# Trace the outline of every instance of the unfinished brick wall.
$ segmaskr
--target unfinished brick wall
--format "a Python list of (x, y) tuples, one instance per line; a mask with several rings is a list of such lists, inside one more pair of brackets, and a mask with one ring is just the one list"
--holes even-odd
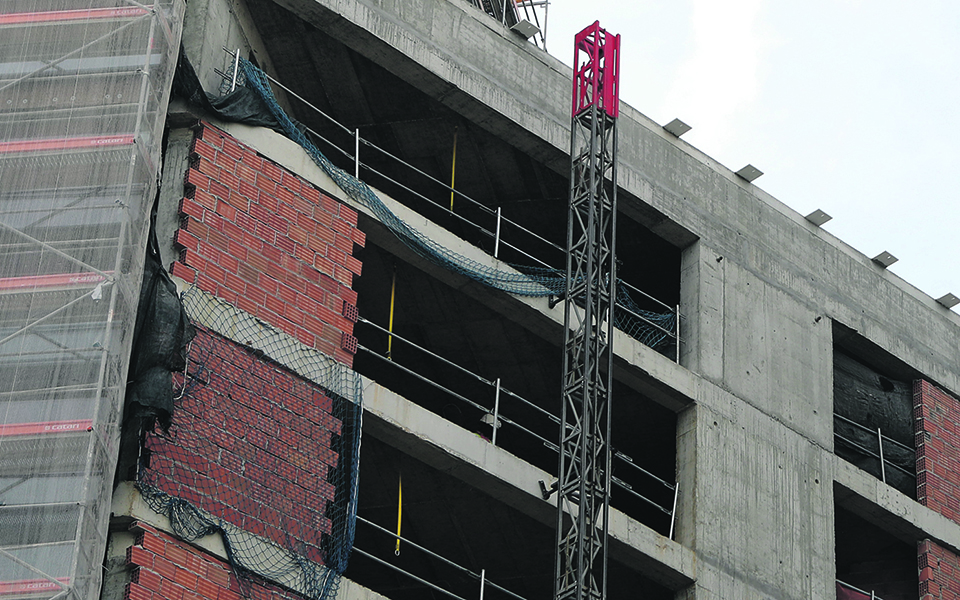
[(917, 473), (917, 499), (921, 503), (960, 524), (960, 401), (928, 382), (919, 380), (914, 383), (914, 414), (916, 431)]
[(920, 600), (960, 600), (960, 557), (930, 540), (919, 543)]
[(131, 582), (126, 586), (124, 600), (267, 600), (299, 600), (299, 596), (249, 575), (242, 589), (236, 576), (225, 562), (190, 545), (159, 531), (143, 523), (134, 523), (131, 529), (136, 533), (135, 543), (127, 550), (127, 563), (131, 570)]
[(353, 276), (361, 273), (361, 262), (353, 255), (354, 245), (363, 246), (366, 236), (356, 228), (358, 213), (315, 188), (312, 184), (280, 166), (211, 125), (202, 122), (197, 126), (186, 183), (186, 196), (180, 204), (181, 226), (174, 241), (182, 248), (180, 259), (172, 265), (171, 272), (274, 326), (350, 366), (357, 346), (352, 328), (357, 318), (357, 294), (351, 289)]
[(183, 396), (176, 400), (172, 426), (167, 434), (157, 431), (147, 436), (146, 447), (150, 454), (145, 479), (168, 494), (179, 497), (247, 531), (289, 548), (292, 540), (300, 553), (317, 562), (323, 562), (322, 537), (332, 529), (326, 506), (335, 499), (336, 489), (327, 477), (338, 465), (339, 456), (331, 446), (334, 437), (341, 433), (341, 421), (332, 416), (333, 402), (324, 391), (258, 354), (199, 326), (197, 335), (190, 347), (187, 384)]
[[(914, 383), (914, 414), (916, 430), (917, 472), (917, 498), (919, 502), (956, 522), (960, 522), (960, 401), (927, 381), (919, 380)], [(960, 600), (960, 558), (951, 551), (927, 539), (918, 545), (920, 600)]]

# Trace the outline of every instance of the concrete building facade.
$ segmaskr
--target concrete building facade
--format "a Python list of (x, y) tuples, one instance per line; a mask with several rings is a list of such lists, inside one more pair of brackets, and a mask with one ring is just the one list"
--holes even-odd
[[(61, 398), (18, 382), (0, 390), (0, 597), (44, 598), (549, 598), (553, 587), (555, 495), (564, 308), (553, 287), (563, 263), (568, 195), (571, 69), (469, 0), (193, 0), (157, 17), (168, 44), (180, 39), (180, 60), (157, 59), (172, 94), (141, 110), (163, 123), (162, 132), (97, 138), (156, 150), (142, 198), (155, 198), (155, 255), (186, 315), (178, 330), (183, 359), (164, 366), (170, 407), (132, 414), (129, 396), (90, 447), (110, 459), (69, 471), (13, 458), (53, 452), (55, 436), (97, 436), (105, 409), (90, 419), (29, 412), (30, 398)], [(618, 256), (624, 291), (614, 337), (614, 464), (609, 537), (610, 598), (697, 599), (959, 598), (960, 584), (960, 316), (624, 103), (620, 105), (618, 158)], [(24, 123), (43, 118), (45, 108), (1, 111), (0, 173), (87, 151), (74, 129), (40, 135)], [(86, 263), (56, 272), (3, 270), (0, 286), (3, 307), (57, 292), (72, 286), (139, 285), (140, 273), (123, 262), (87, 273)], [(15, 7), (0, 17), (0, 29), (34, 31), (45, 23), (116, 22), (118, 3), (64, 3)], [(83, 480), (111, 499), (76, 517), (52, 510), (41, 490), (57, 477), (56, 491)], [(132, 310), (116, 370), (129, 395), (139, 378)], [(20, 326), (11, 320), (0, 336), (4, 372), (14, 373), (26, 350), (4, 348)], [(10, 74), (0, 76), (0, 102), (47, 91), (26, 88)], [(261, 68), (293, 129), (255, 91)], [(86, 530), (102, 576), (82, 572)], [(0, 209), (6, 227), (43, 241), (36, 224), (20, 226)], [(0, 182), (0, 196), (23, 203), (26, 192)], [(135, 220), (144, 231), (151, 218), (144, 207)], [(211, 96), (198, 100), (191, 73)], [(66, 555), (75, 570), (53, 571)], [(4, 63), (26, 64), (21, 50)], [(42, 180), (29, 191), (57, 187)]]

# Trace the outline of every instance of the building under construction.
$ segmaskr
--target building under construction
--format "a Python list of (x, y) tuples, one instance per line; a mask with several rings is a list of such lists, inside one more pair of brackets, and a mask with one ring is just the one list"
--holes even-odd
[[(827, 214), (799, 215), (754, 185), (755, 169), (728, 170), (682, 140), (683, 123), (657, 124), (627, 104), (612, 105), (595, 82), (571, 96), (573, 82), (604, 70), (570, 68), (545, 52), (546, 2), (466, 0), (5, 0), (0, 11), (0, 587), (0, 599), (124, 600), (277, 598), (412, 599), (960, 599), (960, 322), (952, 293), (933, 299), (886, 270), (891, 256), (867, 257), (821, 229)], [(611, 40), (596, 24), (576, 42), (591, 49)], [(601, 207), (584, 218), (577, 199), (592, 199)]]

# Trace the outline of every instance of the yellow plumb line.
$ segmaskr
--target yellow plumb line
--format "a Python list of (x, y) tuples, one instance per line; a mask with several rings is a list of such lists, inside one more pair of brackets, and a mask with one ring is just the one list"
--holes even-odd
[(400, 543), (402, 511), (402, 475), (398, 477), (398, 505), (397, 528), (397, 534), (395, 553), (396, 557), (400, 555)]

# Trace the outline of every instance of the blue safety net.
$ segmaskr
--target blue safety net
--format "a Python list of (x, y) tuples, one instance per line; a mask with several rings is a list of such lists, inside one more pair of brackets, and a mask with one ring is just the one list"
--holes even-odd
[[(312, 159), (350, 198), (368, 209), (407, 246), (424, 259), (490, 287), (517, 295), (532, 297), (561, 296), (565, 288), (565, 273), (557, 269), (507, 263), (509, 269), (487, 266), (445, 247), (407, 224), (389, 209), (371, 188), (331, 162), (290, 118), (277, 102), (265, 73), (241, 56), (239, 64), (243, 85), (258, 94), (288, 137), (302, 147)], [(642, 309), (622, 284), (617, 290), (617, 306), (614, 316), (615, 326), (642, 343), (656, 349), (670, 346), (676, 334), (676, 315), (671, 312), (659, 313)]]

